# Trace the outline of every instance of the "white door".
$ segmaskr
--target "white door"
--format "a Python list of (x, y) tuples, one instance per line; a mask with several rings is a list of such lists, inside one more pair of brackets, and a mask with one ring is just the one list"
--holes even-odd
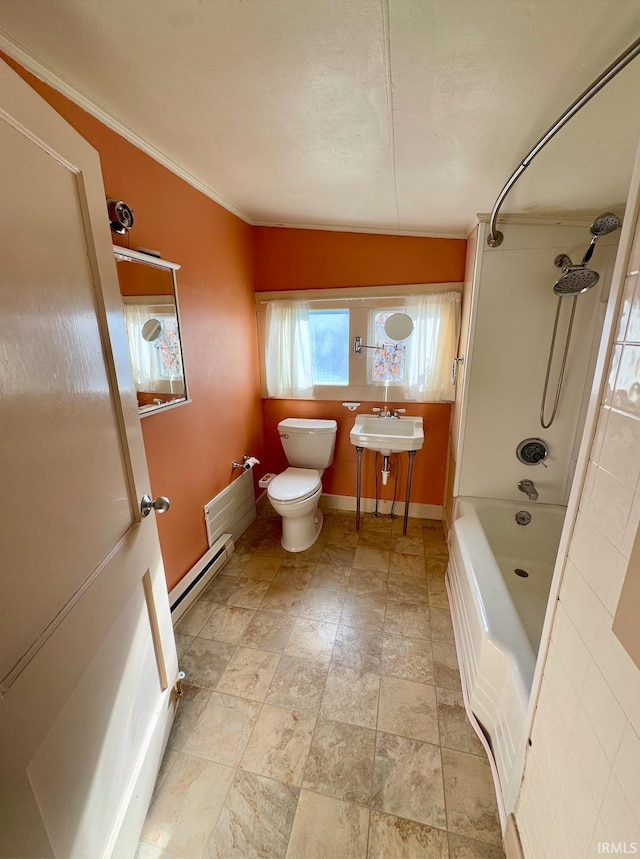
[(0, 67), (0, 857), (132, 857), (172, 718), (177, 661), (154, 513), (141, 519), (138, 506), (149, 485), (98, 157), (94, 150), (4, 64)]

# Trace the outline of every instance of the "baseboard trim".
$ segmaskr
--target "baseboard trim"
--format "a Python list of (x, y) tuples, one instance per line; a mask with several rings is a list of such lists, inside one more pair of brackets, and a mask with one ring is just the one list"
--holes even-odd
[[(320, 509), (355, 511), (356, 507), (356, 497), (350, 496), (323, 494), (320, 501)], [(409, 516), (413, 518), (443, 520), (443, 505), (433, 505), (410, 502), (409, 507)], [(365, 513), (371, 513), (375, 511), (376, 499), (363, 497), (361, 501), (361, 511)], [(385, 516), (391, 512), (392, 501), (378, 501), (378, 511)], [(405, 502), (397, 501), (394, 508), (394, 513), (399, 516), (404, 516)]]

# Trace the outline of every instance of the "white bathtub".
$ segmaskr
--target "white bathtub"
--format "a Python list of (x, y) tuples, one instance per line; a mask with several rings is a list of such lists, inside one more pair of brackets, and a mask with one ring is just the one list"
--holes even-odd
[[(519, 789), (526, 745), (526, 716), (540, 638), (554, 566), (566, 508), (527, 502), (510, 502), (478, 498), (458, 498), (450, 537), (450, 560), (447, 574), (458, 654), (468, 704), (490, 739), (506, 813), (513, 810)], [(515, 513), (521, 510), (529, 511), (532, 521), (523, 527), (515, 522)], [(517, 568), (530, 573), (526, 579), (513, 572)]]

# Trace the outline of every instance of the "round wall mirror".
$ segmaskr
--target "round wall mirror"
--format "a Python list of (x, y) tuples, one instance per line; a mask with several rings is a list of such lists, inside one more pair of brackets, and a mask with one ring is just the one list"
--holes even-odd
[(151, 342), (155, 340), (160, 336), (162, 328), (159, 320), (155, 318), (148, 319), (142, 327), (141, 332), (142, 336), (145, 341)]
[(391, 339), (395, 341), (402, 341), (406, 339), (413, 333), (414, 325), (412, 318), (405, 313), (400, 312), (390, 315), (385, 323), (384, 327), (386, 335)]

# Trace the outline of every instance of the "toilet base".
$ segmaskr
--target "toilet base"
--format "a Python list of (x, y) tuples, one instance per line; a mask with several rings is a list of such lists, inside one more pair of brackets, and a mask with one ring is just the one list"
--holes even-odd
[(317, 540), (323, 526), (323, 515), (321, 509), (317, 508), (308, 516), (294, 518), (282, 517), (282, 530), (281, 545), (286, 551), (294, 553), (304, 551), (312, 546)]

